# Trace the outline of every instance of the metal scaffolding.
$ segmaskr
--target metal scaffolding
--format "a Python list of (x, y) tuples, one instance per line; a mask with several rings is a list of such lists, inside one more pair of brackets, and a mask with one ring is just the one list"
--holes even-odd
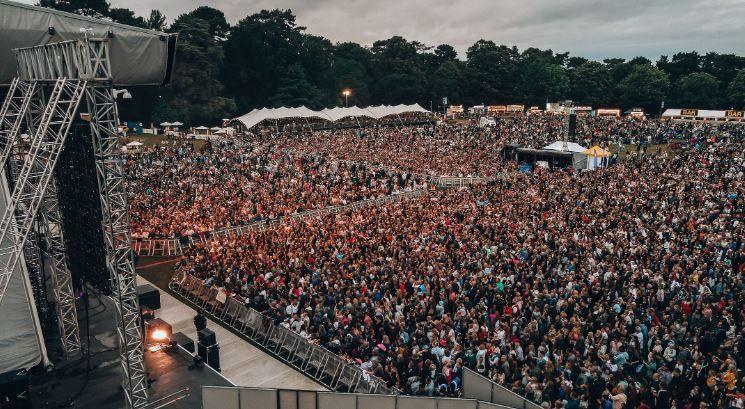
[[(124, 171), (124, 160), (117, 134), (118, 115), (112, 81), (107, 38), (87, 38), (15, 50), (20, 78), (13, 81), (10, 94), (0, 112), (0, 124), (10, 137), (15, 129), (6, 126), (26, 112), (31, 133), (27, 154), (12, 193), (11, 199), (0, 223), (0, 244), (6, 237), (9, 244), (0, 250), (0, 278), (0, 303), (14, 267), (17, 263), (35, 218), (40, 211), (50, 257), (59, 274), (53, 273), (53, 283), (61, 324), (76, 322), (75, 329), (62, 328), (63, 344), (72, 350), (80, 344), (70, 279), (66, 266), (57, 198), (52, 174), (80, 102), (85, 97), (92, 134), (102, 213), (102, 226), (106, 248), (106, 259), (116, 311), (118, 341), (124, 378), (122, 383), (128, 408), (144, 408), (148, 403), (147, 376), (145, 371), (139, 306), (135, 280), (136, 276), (130, 238)], [(19, 93), (32, 96), (26, 99), (14, 97), (25, 84), (36, 87), (37, 82), (52, 91)]]

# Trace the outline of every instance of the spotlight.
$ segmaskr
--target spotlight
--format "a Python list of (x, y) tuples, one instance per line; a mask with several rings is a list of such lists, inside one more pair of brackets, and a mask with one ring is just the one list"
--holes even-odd
[(147, 341), (152, 344), (168, 344), (172, 335), (172, 326), (160, 318), (156, 318), (149, 323), (147, 327)]
[(151, 340), (159, 342), (164, 341), (168, 338), (168, 334), (165, 330), (161, 329), (157, 329), (151, 332)]
[(48, 34), (50, 35), (54, 35), (56, 34), (56, 30), (53, 26), (49, 26), (48, 29)]

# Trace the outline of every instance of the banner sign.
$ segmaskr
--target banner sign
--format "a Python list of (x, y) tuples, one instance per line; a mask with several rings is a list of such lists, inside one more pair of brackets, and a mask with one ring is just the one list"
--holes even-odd
[(698, 116), (698, 110), (696, 109), (682, 109), (681, 112), (681, 116), (689, 116), (694, 117)]
[(619, 109), (597, 109), (596, 111), (596, 115), (599, 116), (615, 116), (617, 117), (621, 115), (621, 110)]
[(725, 114), (726, 118), (744, 118), (745, 111), (737, 110), (727, 110)]
[(524, 110), (524, 105), (508, 105), (506, 108), (507, 111), (516, 112), (523, 112)]
[(501, 105), (497, 106), (493, 105), (489, 105), (487, 109), (489, 113), (498, 112), (505, 112), (506, 110), (506, 106)]

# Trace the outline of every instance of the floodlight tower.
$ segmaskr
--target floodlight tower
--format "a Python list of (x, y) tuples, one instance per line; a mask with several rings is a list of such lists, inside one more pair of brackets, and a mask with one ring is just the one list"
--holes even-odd
[(14, 79), (0, 111), (0, 164), (4, 164), (11, 152), (18, 144), (21, 121), (26, 121), (30, 136), (9, 202), (0, 221), (0, 304), (3, 299), (12, 274), (22, 257), (23, 249), (37, 216), (41, 216), (53, 265), (59, 271), (53, 274), (54, 291), (63, 313), (58, 311), (64, 346), (67, 338), (70, 350), (81, 349), (70, 274), (65, 265), (64, 250), (53, 172), (81, 102), (85, 99), (86, 117), (90, 124), (102, 214), (102, 227), (106, 249), (106, 259), (116, 311), (117, 329), (121, 363), (124, 374), (123, 386), (127, 408), (144, 408), (148, 401), (147, 377), (145, 372), (139, 306), (136, 290), (134, 261), (131, 245), (125, 187), (124, 160), (117, 134), (118, 117), (109, 51), (109, 37), (94, 38), (86, 34), (85, 38), (15, 49), (19, 77)]

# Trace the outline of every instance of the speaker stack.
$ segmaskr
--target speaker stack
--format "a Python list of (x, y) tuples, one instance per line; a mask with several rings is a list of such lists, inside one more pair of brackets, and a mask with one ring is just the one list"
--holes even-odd
[(577, 118), (576, 113), (570, 113), (569, 117), (568, 132), (569, 136), (573, 137), (576, 136), (577, 120)]
[(198, 331), (198, 355), (202, 358), (205, 363), (217, 371), (221, 371), (220, 370), (219, 346), (216, 341), (215, 332), (207, 328)]

